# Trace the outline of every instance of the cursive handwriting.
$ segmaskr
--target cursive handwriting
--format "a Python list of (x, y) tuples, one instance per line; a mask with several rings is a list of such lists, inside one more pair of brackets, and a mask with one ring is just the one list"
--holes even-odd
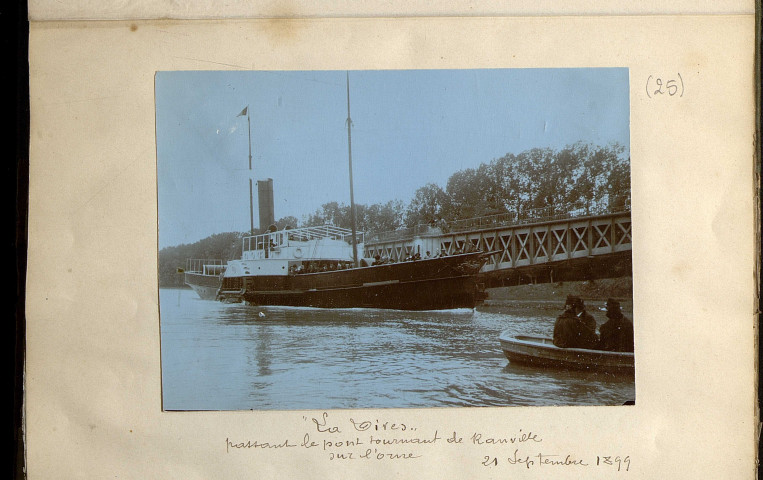
[(414, 444), (432, 444), (436, 442), (442, 438), (438, 436), (438, 431), (436, 430), (431, 438), (420, 438), (416, 437), (408, 438), (379, 439), (372, 436), (370, 438), (370, 443), (375, 444), (390, 445), (411, 443)]
[(307, 450), (318, 453), (331, 461), (344, 462), (409, 462), (423, 457), (430, 453), (440, 455), (461, 450), (460, 455), (471, 455), (485, 467), (518, 466), (527, 469), (550, 468), (582, 468), (603, 469), (612, 472), (629, 472), (631, 464), (631, 456), (602, 451), (596, 456), (582, 457), (572, 452), (555, 453), (543, 435), (527, 429), (503, 428), (496, 431), (472, 431), (465, 434), (456, 430), (439, 428), (433, 429), (421, 428), (387, 418), (343, 418), (324, 411), (314, 416), (302, 416), (305, 429), (297, 432), (295, 438), (257, 439), (232, 440), (226, 436), (225, 447), (227, 453), (246, 450), (262, 455), (281, 455), (286, 452)]
[(521, 429), (520, 429), (518, 434), (510, 437), (491, 437), (485, 436), (481, 433), (474, 433), (470, 438), (474, 444), (480, 445), (503, 444), (510, 444), (527, 442), (531, 441), (536, 442), (542, 442), (542, 439), (538, 438), (538, 435), (531, 432), (523, 433)]
[(333, 426), (327, 426), (327, 420), (328, 414), (327, 412), (323, 412), (321, 421), (317, 420), (316, 418), (312, 418), (312, 420), (315, 425), (318, 432), (339, 433), (340, 431), (339, 427)]
[(514, 466), (523, 466), (527, 469), (549, 467), (595, 467), (604, 468), (611, 467), (617, 471), (629, 471), (631, 461), (629, 456), (597, 456), (595, 464), (578, 457), (573, 454), (552, 454), (540, 452), (536, 453), (520, 453), (520, 449), (515, 449), (512, 455), (504, 458), (488, 455), (483, 457), (481, 464), (486, 467), (495, 467), (500, 465), (504, 462), (509, 465)]
[(241, 442), (235, 443), (226, 438), (226, 453), (230, 451), (230, 448), (243, 449), (277, 449), (297, 446), (296, 444), (292, 444), (287, 440), (282, 441), (284, 442), (277, 443), (253, 441), (249, 440), (245, 442)]
[(381, 422), (378, 419), (374, 421), (366, 420), (360, 421), (356, 421), (351, 417), (349, 420), (356, 431), (368, 431), (372, 426), (374, 431), (381, 431), (394, 430), (405, 431), (409, 429), (411, 430), (415, 430), (415, 428), (411, 428), (403, 423)]

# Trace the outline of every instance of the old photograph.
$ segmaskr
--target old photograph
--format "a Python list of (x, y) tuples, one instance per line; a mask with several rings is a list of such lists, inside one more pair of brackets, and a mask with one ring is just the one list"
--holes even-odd
[(159, 71), (155, 76), (159, 288), (162, 406), (163, 410), (269, 410), (584, 405), (632, 405), (636, 402), (632, 262), (629, 72), (627, 68), (295, 71)]
[[(757, 438), (758, 266), (755, 77), (755, 11), (746, 4), (672, 7), (648, 5), (575, 6), (573, 10), (450, 2), (409, 7), (398, 2), (353, 4), (329, 3), (190, 5), (110, 5), (51, 17), (29, 8), (29, 210), (19, 467), (28, 478), (459, 479), (535, 478), (754, 478)], [(238, 8), (217, 18), (202, 15), (213, 7)], [(71, 11), (76, 3), (46, 2), (56, 12)]]

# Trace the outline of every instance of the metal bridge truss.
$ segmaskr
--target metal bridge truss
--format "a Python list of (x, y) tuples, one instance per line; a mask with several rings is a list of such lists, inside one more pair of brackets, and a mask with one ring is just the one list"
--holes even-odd
[(541, 223), (499, 227), (466, 232), (459, 232), (414, 238), (402, 241), (377, 242), (365, 244), (366, 256), (373, 257), (378, 254), (399, 261), (419, 250), (426, 249), (433, 253), (441, 252), (450, 255), (463, 251), (476, 250), (496, 253), (490, 256), (482, 271), (487, 272), (588, 257), (605, 255), (632, 250), (632, 233), (630, 212), (624, 212), (543, 222)]

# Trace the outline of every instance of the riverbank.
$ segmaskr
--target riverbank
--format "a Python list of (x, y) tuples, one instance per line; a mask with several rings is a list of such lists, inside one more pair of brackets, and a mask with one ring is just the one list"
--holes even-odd
[(595, 280), (562, 282), (554, 283), (530, 284), (515, 286), (491, 288), (487, 289), (488, 297), (488, 302), (506, 303), (531, 301), (548, 302), (559, 302), (563, 305), (567, 295), (575, 295), (581, 297), (586, 303), (604, 301), (608, 298), (615, 298), (622, 303), (632, 303), (632, 276)]

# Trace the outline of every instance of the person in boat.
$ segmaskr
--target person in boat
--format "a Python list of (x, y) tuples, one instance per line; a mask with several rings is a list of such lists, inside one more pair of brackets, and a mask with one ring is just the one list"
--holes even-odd
[(634, 352), (634, 335), (632, 322), (621, 313), (620, 304), (617, 300), (610, 298), (606, 304), (606, 315), (608, 320), (599, 327), (600, 335), (599, 350), (618, 352)]
[(431, 251), (426, 251), (425, 254), (424, 259), (428, 259), (432, 258), (432, 256), (430, 252)]
[(372, 266), (380, 265), (382, 264), (380, 255), (378, 254), (377, 253), (374, 257), (374, 261), (372, 264)]
[(554, 345), (561, 348), (577, 348), (596, 349), (600, 343), (596, 332), (596, 321), (591, 315), (587, 313), (583, 300), (576, 296), (568, 295), (565, 305), (565, 310), (557, 319), (554, 327), (553, 340)]

